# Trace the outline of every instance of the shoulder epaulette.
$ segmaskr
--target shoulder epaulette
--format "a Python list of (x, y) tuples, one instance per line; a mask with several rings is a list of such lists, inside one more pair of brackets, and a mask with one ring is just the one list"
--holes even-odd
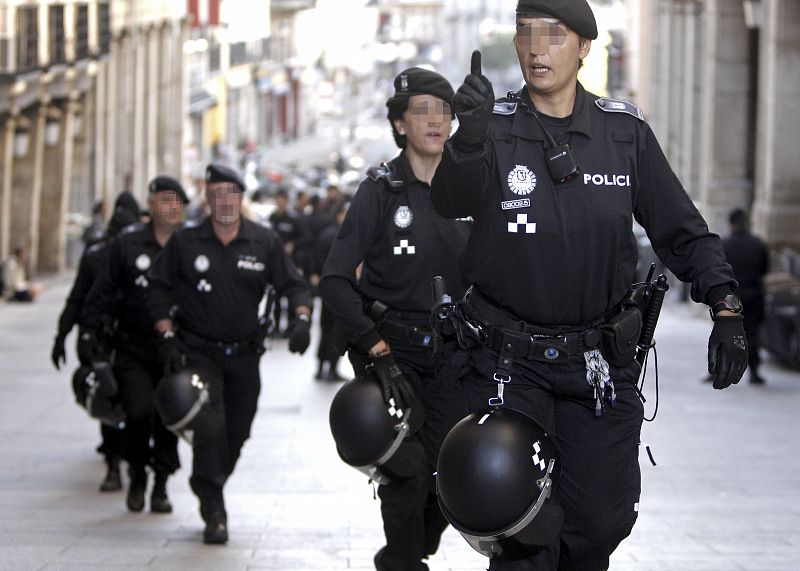
[(494, 103), (493, 112), (494, 114), (503, 115), (512, 115), (516, 112), (517, 106), (517, 101), (512, 101), (505, 98), (498, 100)]
[(387, 188), (396, 192), (404, 185), (404, 181), (397, 178), (391, 167), (388, 163), (382, 163), (381, 165), (370, 167), (367, 171), (367, 175), (371, 180), (376, 182), (382, 179), (386, 184)]
[(623, 100), (600, 97), (595, 102), (598, 108), (606, 112), (626, 113), (633, 116), (644, 122), (645, 118), (643, 111), (639, 108), (631, 103)]
[(135, 223), (127, 226), (122, 229), (121, 234), (128, 234), (136, 232), (141, 230), (145, 226), (143, 223), (139, 222), (140, 223)]
[(93, 244), (86, 249), (86, 254), (93, 254), (105, 248), (108, 244), (107, 240), (103, 240)]

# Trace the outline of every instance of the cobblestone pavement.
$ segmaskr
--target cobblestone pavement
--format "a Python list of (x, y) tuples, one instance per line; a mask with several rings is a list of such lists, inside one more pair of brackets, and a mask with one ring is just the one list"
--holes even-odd
[[(175, 511), (172, 515), (132, 514), (125, 509), (124, 492), (100, 494), (97, 489), (105, 468), (94, 449), (99, 440), (96, 425), (72, 401), (69, 379), (76, 360), (70, 352), (67, 371), (55, 372), (48, 359), (56, 321), (72, 277), (66, 274), (49, 280), (43, 297), (33, 305), (0, 305), (0, 570), (79, 569), (248, 570), (252, 569), (309, 570), (372, 569), (372, 554), (383, 545), (378, 503), (364, 477), (338, 459), (327, 427), (327, 410), (338, 385), (313, 381), (313, 349), (302, 358), (288, 353), (285, 341), (277, 341), (262, 361), (263, 388), (251, 439), (226, 490), (231, 538), (227, 547), (203, 546), (196, 502), (188, 488), (186, 467), (168, 484)], [(650, 444), (658, 466), (652, 467), (642, 452), (643, 491), (638, 524), (613, 556), (612, 570), (800, 570), (800, 462), (797, 412), (800, 405), (800, 375), (768, 361), (762, 370), (768, 385), (759, 388), (745, 383), (720, 393), (702, 382), (709, 322), (698, 307), (675, 304), (666, 306), (657, 336), (660, 359), (660, 406), (656, 422), (644, 425), (643, 440)], [(450, 528), (438, 553), (429, 562), (432, 571), (486, 569), (486, 562)], [(190, 449), (182, 442), (180, 452), (184, 467), (190, 464)], [(651, 375), (646, 388), (649, 411), (654, 403)]]

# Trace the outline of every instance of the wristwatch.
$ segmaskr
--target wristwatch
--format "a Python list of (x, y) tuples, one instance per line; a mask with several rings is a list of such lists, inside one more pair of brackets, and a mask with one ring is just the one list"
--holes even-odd
[(716, 314), (724, 310), (730, 311), (737, 314), (741, 314), (743, 310), (743, 306), (740, 299), (734, 294), (729, 294), (720, 300), (714, 303), (710, 307), (710, 312), (712, 320)]

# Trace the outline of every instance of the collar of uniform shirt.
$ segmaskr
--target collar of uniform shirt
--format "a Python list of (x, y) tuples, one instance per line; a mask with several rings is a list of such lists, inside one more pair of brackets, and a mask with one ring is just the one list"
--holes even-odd
[[(201, 237), (208, 239), (218, 239), (215, 232), (214, 232), (211, 215), (207, 215), (201, 225)], [(241, 214), (238, 232), (234, 241), (241, 239), (247, 240), (251, 239), (251, 236), (248, 224), (249, 220)]]
[[(580, 82), (577, 82), (575, 102), (572, 115), (572, 120), (569, 127), (567, 128), (567, 132), (581, 133), (590, 139), (592, 134), (591, 126), (590, 107), (588, 104), (588, 95)], [(512, 127), (512, 134), (525, 137), (544, 140), (545, 136), (538, 127), (533, 131), (537, 135), (532, 137), (526, 121), (535, 121), (534, 117), (528, 117), (524, 109), (522, 114), (515, 114), (514, 123)], [(535, 108), (527, 89), (523, 88), (520, 95), (523, 103), (533, 109)]]

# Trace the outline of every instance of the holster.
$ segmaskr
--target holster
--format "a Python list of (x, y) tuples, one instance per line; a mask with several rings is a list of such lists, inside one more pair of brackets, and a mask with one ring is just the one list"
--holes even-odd
[(600, 325), (602, 353), (607, 362), (616, 367), (624, 367), (634, 360), (636, 353), (636, 347), (642, 328), (642, 314), (636, 307), (629, 307), (615, 315), (607, 321)]

